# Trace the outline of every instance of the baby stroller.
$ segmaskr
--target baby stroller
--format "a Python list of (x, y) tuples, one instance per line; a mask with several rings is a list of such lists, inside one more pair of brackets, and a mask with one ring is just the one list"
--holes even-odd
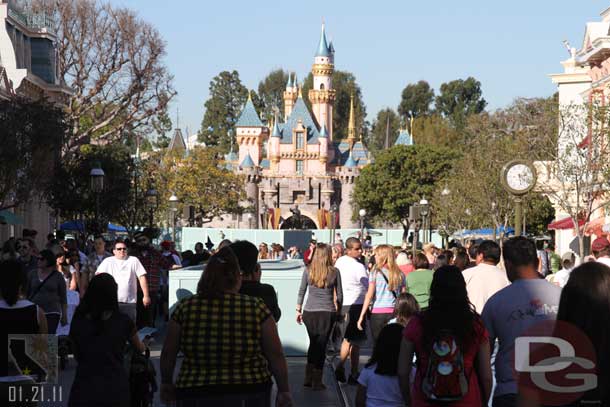
[(125, 361), (128, 368), (129, 375), (130, 397), (130, 407), (151, 407), (153, 404), (154, 395), (158, 388), (156, 380), (156, 371), (150, 359), (150, 350), (147, 348), (144, 354), (137, 352), (133, 347), (129, 346), (127, 350)]

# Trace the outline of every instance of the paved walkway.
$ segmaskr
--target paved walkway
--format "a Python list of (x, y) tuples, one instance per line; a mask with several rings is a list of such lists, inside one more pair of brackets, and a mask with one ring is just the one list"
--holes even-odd
[[(326, 391), (313, 391), (302, 386), (306, 361), (305, 357), (291, 357), (287, 358), (291, 391), (295, 402), (295, 406), (309, 406), (320, 407), (341, 406), (339, 395), (331, 368), (325, 369), (324, 376), (324, 382), (328, 387)], [(49, 407), (54, 407), (67, 406), (71, 386), (74, 379), (76, 367), (76, 361), (70, 357), (67, 368), (60, 372), (60, 384), (62, 387), (63, 399), (61, 402), (47, 403), (40, 403), (40, 406)], [(155, 341), (151, 346), (151, 359), (157, 372), (157, 379), (160, 383), (159, 359), (164, 335), (163, 329), (155, 337)], [(154, 406), (163, 406), (159, 398), (159, 392), (155, 393)], [(182, 361), (178, 359), (178, 364)]]

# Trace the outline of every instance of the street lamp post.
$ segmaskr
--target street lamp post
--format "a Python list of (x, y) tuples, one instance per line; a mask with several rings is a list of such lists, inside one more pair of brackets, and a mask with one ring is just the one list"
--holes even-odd
[(262, 227), (263, 229), (267, 229), (267, 217), (268, 207), (265, 202), (264, 204), (263, 202), (262, 209)]
[(157, 190), (154, 188), (150, 188), (146, 191), (145, 196), (149, 211), (149, 227), (152, 229), (154, 221), (154, 212), (158, 207), (158, 202), (159, 204), (158, 198), (159, 198)]
[(178, 208), (178, 204), (179, 200), (176, 195), (172, 194), (169, 199), (170, 208), (172, 219), (172, 239), (175, 244), (176, 241), (176, 215)]
[(335, 229), (336, 225), (335, 224), (336, 218), (336, 214), (338, 211), (338, 207), (336, 203), (331, 204), (330, 212), (329, 210), (330, 214), (331, 220), (330, 218), (331, 234), (331, 244), (334, 245), (335, 243)]
[(101, 232), (99, 216), (100, 200), (100, 195), (104, 188), (104, 182), (105, 174), (99, 162), (96, 162), (90, 172), (90, 186), (95, 195), (95, 233), (99, 233)]
[(361, 209), (359, 210), (360, 226), (360, 236), (363, 243), (364, 240), (364, 220), (366, 215), (366, 211), (365, 209)]
[(427, 221), (430, 214), (430, 209), (429, 202), (423, 196), (419, 203), (420, 212), (422, 219), (422, 227), (424, 232), (423, 235), (423, 242), (424, 244), (428, 242), (427, 233)]
[[(447, 219), (445, 216), (444, 229), (444, 233), (443, 240), (444, 238), (443, 246), (447, 249), (448, 249), (449, 239), (448, 227), (447, 223)], [(447, 199), (451, 192), (447, 186), (445, 186), (441, 192), (441, 196), (443, 200)]]
[(409, 223), (413, 225), (414, 232), (412, 242), (412, 248), (413, 258), (415, 258), (417, 251), (417, 247), (419, 230), (421, 225), (421, 221), (420, 206), (418, 202), (409, 207)]

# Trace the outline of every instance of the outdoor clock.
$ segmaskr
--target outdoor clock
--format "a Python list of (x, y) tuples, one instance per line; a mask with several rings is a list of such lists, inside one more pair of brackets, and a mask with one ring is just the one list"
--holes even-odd
[(514, 160), (509, 162), (503, 167), (501, 180), (504, 187), (511, 194), (518, 196), (526, 194), (535, 186), (537, 178), (537, 174), (534, 166), (530, 163), (524, 160)]

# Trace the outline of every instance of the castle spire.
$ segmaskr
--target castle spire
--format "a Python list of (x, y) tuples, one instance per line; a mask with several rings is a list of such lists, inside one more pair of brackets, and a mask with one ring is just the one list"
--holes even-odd
[(356, 129), (355, 120), (354, 107), (353, 94), (351, 94), (350, 99), (350, 109), (348, 125), (348, 137), (347, 137), (350, 142), (350, 144), (354, 144), (353, 143), (356, 138)]
[(289, 72), (288, 75), (288, 80), (286, 86), (286, 88), (287, 90), (291, 88), (292, 86), (292, 82), (291, 77), (292, 73)]
[(329, 57), (331, 53), (326, 39), (325, 26), (324, 22), (322, 22), (321, 34), (319, 43), (317, 51), (315, 56), (320, 57)]

